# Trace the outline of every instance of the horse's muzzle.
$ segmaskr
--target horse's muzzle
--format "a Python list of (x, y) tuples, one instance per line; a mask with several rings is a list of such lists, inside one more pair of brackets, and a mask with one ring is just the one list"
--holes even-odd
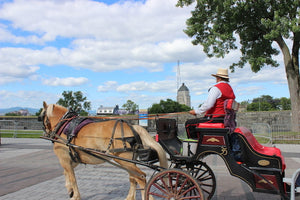
[(38, 116), (38, 121), (42, 121), (42, 117), (40, 116)]

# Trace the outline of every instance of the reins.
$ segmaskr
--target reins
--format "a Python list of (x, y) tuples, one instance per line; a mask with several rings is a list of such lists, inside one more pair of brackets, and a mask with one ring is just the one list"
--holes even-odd
[(136, 175), (140, 177), (144, 177), (144, 176), (132, 170), (124, 168), (124, 167), (120, 165), (109, 160), (108, 158), (116, 159), (120, 160), (137, 164), (145, 166), (151, 168), (155, 170), (160, 170), (165, 168), (159, 166), (153, 165), (148, 165), (147, 163), (139, 161), (133, 161), (129, 159), (124, 158), (105, 153), (105, 152), (97, 150), (97, 149), (86, 148), (70, 143), (64, 143), (65, 139), (58, 136), (58, 138), (64, 140), (62, 141), (42, 136), (40, 136), (40, 138), (63, 144), (67, 146), (72, 148), (77, 149), (84, 152), (101, 160), (102, 160), (122, 169), (123, 169), (128, 172)]
[(124, 117), (116, 116), (103, 117), (97, 116), (89, 116), (89, 118), (96, 119), (124, 119), (137, 120), (156, 119), (158, 117), (173, 115), (177, 115), (188, 114), (188, 112), (186, 111), (182, 112), (167, 113), (153, 114), (149, 114), (148, 117), (144, 117), (140, 118), (139, 117), (133, 118), (129, 116), (122, 116)]

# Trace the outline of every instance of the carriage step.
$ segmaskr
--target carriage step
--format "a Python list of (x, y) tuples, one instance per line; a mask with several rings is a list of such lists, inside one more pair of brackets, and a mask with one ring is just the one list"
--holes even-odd
[[(292, 178), (283, 178), (283, 182), (290, 184), (292, 183)], [(296, 193), (300, 193), (300, 187), (295, 187), (295, 191)]]

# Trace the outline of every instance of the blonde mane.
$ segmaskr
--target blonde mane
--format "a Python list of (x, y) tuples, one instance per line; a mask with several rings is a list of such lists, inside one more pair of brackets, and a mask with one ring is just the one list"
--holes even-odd
[(53, 113), (53, 110), (54, 104), (49, 104), (51, 105), (48, 105), (46, 112), (46, 114), (48, 117), (52, 117)]
[(53, 113), (54, 107), (57, 107), (61, 110), (68, 110), (64, 107), (59, 105), (53, 104), (49, 104), (47, 108), (46, 113), (48, 117), (53, 117)]

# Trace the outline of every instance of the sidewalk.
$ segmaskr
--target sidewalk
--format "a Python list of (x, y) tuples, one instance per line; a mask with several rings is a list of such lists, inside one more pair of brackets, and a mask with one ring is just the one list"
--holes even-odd
[[(69, 200), (65, 186), (63, 171), (59, 164), (57, 159), (52, 150), (52, 143), (46, 140), (38, 139), (2, 138), (2, 145), (0, 145), (0, 200), (21, 200), (25, 199), (36, 200)], [(96, 165), (98, 166), (88, 165), (80, 165), (76, 170), (76, 175), (82, 200), (117, 200), (124, 199), (128, 191), (129, 187), (128, 176), (126, 172), (109, 164)], [(223, 161), (220, 157), (211, 155), (207, 160), (208, 165), (212, 168), (217, 179), (217, 187), (213, 200), (264, 200), (266, 199), (279, 200), (281, 196), (268, 194), (252, 192), (251, 188), (244, 182), (230, 175)], [(280, 148), (284, 156), (287, 166), (286, 173), (286, 177), (291, 177), (294, 171), (300, 167), (300, 145), (289, 145), (279, 144), (275, 146)], [(140, 167), (150, 176), (153, 171), (144, 167)], [(141, 199), (139, 190), (137, 196), (137, 200)]]

